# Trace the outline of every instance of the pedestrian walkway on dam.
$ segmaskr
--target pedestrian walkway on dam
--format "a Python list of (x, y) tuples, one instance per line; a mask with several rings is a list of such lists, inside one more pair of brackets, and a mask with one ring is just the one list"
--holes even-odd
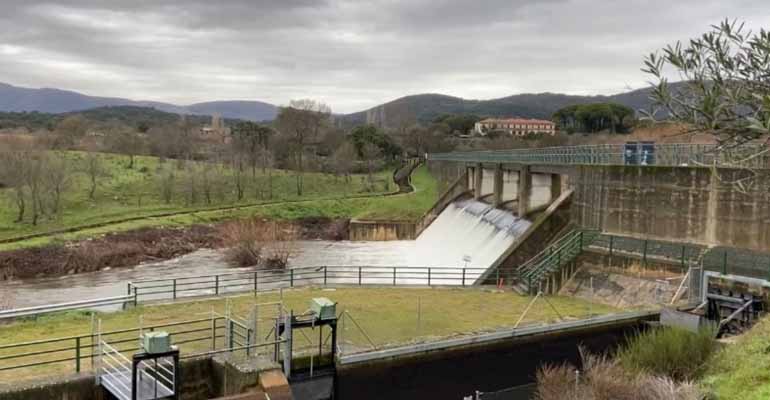
[(590, 145), (504, 150), (439, 153), (432, 153), (427, 156), (429, 161), (437, 161), (506, 163), (552, 165), (612, 165), (707, 166), (759, 168), (765, 169), (770, 168), (770, 155), (760, 151), (765, 147), (745, 145), (737, 149), (722, 150), (715, 145), (703, 144), (657, 144), (650, 142), (629, 142), (625, 144)]

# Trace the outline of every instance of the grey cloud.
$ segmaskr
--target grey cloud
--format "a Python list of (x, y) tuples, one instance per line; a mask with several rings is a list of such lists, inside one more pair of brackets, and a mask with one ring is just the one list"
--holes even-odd
[(486, 1), (420, 0), (337, 1), (301, 0), (263, 1), (243, 0), (215, 1), (193, 0), (108, 0), (32, 1), (4, 0), (0, 17), (0, 81), (21, 85), (60, 87), (94, 94), (180, 102), (191, 102), (218, 99), (258, 99), (282, 104), (295, 97), (317, 97), (330, 103), (339, 112), (356, 111), (403, 95), (424, 92), (439, 92), (471, 98), (499, 97), (519, 92), (549, 91), (592, 94), (613, 92), (643, 85), (646, 78), (639, 71), (643, 55), (673, 41), (692, 37), (725, 17), (747, 19), (752, 27), (770, 27), (770, 11), (762, 1), (739, 0), (726, 7), (722, 1), (702, 0), (663, 1), (539, 0), (490, 0)]

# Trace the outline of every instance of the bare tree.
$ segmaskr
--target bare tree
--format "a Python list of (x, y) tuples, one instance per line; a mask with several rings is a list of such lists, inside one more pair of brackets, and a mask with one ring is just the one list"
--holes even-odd
[(381, 154), (380, 148), (376, 145), (372, 143), (365, 143), (361, 149), (361, 155), (367, 166), (368, 178), (369, 184), (372, 185), (373, 183), (373, 179), (374, 165), (376, 160), (380, 158)]
[(135, 164), (135, 156), (142, 153), (145, 147), (145, 141), (139, 133), (125, 126), (117, 128), (110, 133), (109, 140), (111, 150), (117, 153), (124, 154), (129, 157), (128, 169), (133, 169)]
[(103, 158), (101, 154), (94, 152), (86, 152), (81, 171), (88, 176), (90, 185), (89, 186), (89, 199), (95, 200), (95, 196), (99, 183), (99, 179), (109, 176), (108, 170), (104, 165)]
[(156, 176), (156, 184), (162, 199), (166, 204), (170, 204), (174, 197), (176, 181), (176, 172), (175, 168), (168, 165), (167, 163), (158, 168)]
[(9, 189), (7, 192), (11, 200), (15, 205), (17, 210), (15, 222), (18, 223), (23, 221), (27, 210), (27, 187), (24, 177), (27, 173), (26, 170), (29, 165), (25, 151), (7, 151), (0, 151), (0, 179)]
[(57, 139), (54, 143), (54, 146), (58, 148), (68, 148), (73, 146), (82, 138), (86, 135), (89, 127), (88, 121), (82, 115), (71, 115), (60, 121), (56, 126), (54, 131), (57, 135)]
[(61, 202), (63, 194), (69, 186), (72, 175), (70, 162), (65, 155), (56, 153), (48, 156), (47, 166), (44, 178), (46, 182), (47, 189), (50, 195), (51, 211), (54, 215), (58, 215), (61, 210)]
[(306, 99), (301, 100), (293, 100), (288, 107), (282, 107), (276, 119), (276, 124), (281, 133), (290, 136), (292, 141), (293, 155), (296, 168), (296, 181), (297, 195), (301, 196), (303, 192), (303, 183), (304, 167), (303, 156), (309, 141), (317, 138), (330, 121), (331, 109), (328, 105), (314, 100)]
[(357, 155), (356, 150), (354, 145), (348, 141), (346, 141), (333, 153), (332, 158), (333, 167), (336, 176), (342, 175), (344, 177), (346, 182), (350, 182), (350, 174), (354, 165)]

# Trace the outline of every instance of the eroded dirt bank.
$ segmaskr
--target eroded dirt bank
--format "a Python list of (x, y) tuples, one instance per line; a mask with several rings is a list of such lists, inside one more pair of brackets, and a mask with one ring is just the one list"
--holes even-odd
[[(97, 271), (106, 268), (116, 268), (132, 266), (145, 262), (171, 259), (194, 251), (201, 248), (216, 248), (224, 246), (220, 229), (227, 223), (212, 225), (196, 225), (180, 228), (145, 228), (131, 231), (109, 234), (96, 238), (41, 247), (0, 252), (0, 280), (23, 279), (41, 276), (51, 277), (69, 274)], [(292, 230), (298, 240), (345, 240), (348, 236), (348, 220), (317, 218), (309, 218), (293, 221), (281, 221), (259, 220), (266, 230)]]

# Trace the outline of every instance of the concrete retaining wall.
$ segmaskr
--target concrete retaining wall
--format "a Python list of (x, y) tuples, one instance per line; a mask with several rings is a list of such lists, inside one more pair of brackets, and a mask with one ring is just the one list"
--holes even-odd
[(600, 229), (605, 232), (642, 238), (649, 237), (664, 240), (736, 247), (770, 252), (770, 177), (754, 177), (741, 187), (736, 181), (750, 177), (750, 171), (731, 169), (714, 169), (694, 167), (576, 166), (577, 170), (573, 183), (575, 194), (572, 213), (574, 221), (583, 227)]
[(416, 237), (416, 225), (414, 222), (402, 221), (373, 221), (351, 220), (349, 227), (349, 240), (354, 241), (380, 241), (403, 240), (414, 240)]

